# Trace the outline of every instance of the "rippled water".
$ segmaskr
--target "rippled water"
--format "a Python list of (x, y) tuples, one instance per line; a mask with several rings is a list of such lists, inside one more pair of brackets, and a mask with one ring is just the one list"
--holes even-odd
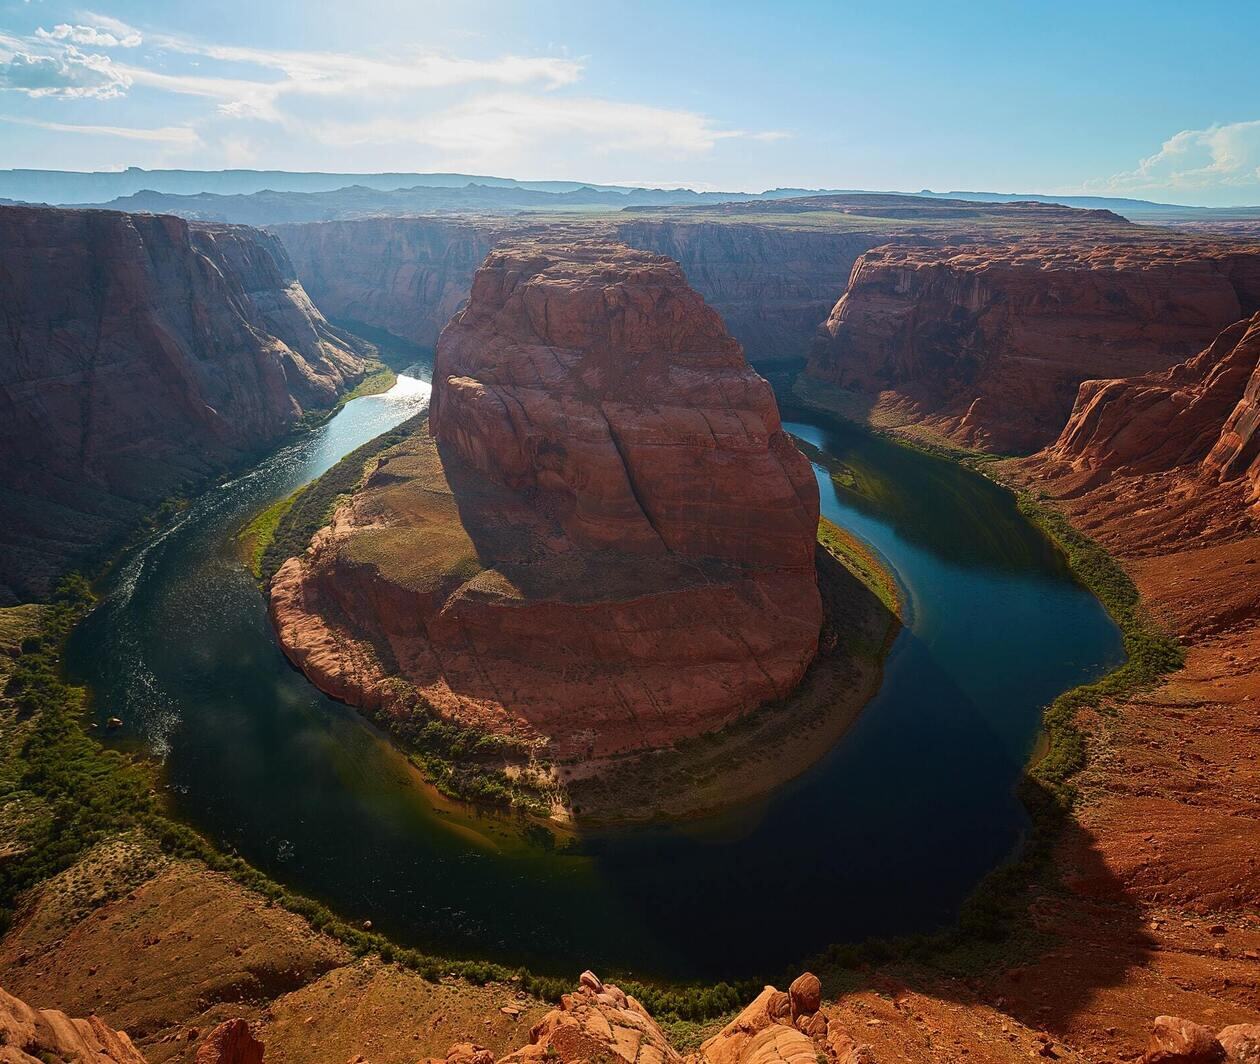
[(232, 537), (249, 515), (330, 467), (339, 457), (419, 410), (427, 400), (428, 384), (405, 375), (391, 393), (352, 401), (322, 429), (209, 494), (129, 558), (72, 646), (72, 667), (94, 692), (96, 713), (126, 721), (124, 741), (140, 741), (163, 759), (177, 813), (288, 885), (406, 942), (441, 952), (490, 957), (570, 973), (587, 966), (678, 976), (731, 976), (774, 970), (830, 942), (929, 929), (949, 920), (977, 881), (1013, 850), (1026, 821), (1012, 790), (1038, 732), (1039, 709), (1060, 691), (1097, 675), (1121, 659), (1120, 635), (1096, 601), (1072, 581), (1059, 554), (1018, 513), (1009, 495), (974, 473), (853, 430), (798, 420), (787, 427), (855, 469), (860, 491), (841, 490), (819, 469), (824, 513), (872, 544), (896, 571), (911, 607), (909, 621), (890, 653), (883, 686), (849, 734), (813, 770), (759, 804), (701, 822), (598, 834), (563, 852), (526, 840), (508, 824), (442, 806), (403, 759), (351, 710), (319, 694), (284, 660)]

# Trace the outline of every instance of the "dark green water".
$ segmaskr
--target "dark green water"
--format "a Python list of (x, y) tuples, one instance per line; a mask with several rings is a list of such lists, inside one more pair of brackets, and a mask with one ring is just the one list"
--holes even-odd
[(409, 416), (425, 401), (427, 387), (406, 378), (394, 394), (351, 401), (324, 429), (197, 501), (182, 518), (128, 558), (72, 647), (72, 668), (93, 690), (97, 715), (123, 717), (130, 741), (139, 739), (164, 760), (177, 813), (279, 880), (403, 941), (439, 952), (499, 959), (572, 974), (584, 967), (683, 977), (770, 973), (832, 942), (931, 929), (949, 921), (978, 880), (1014, 850), (1027, 823), (1013, 789), (1037, 735), (1040, 709), (1060, 691), (1100, 674), (1121, 660), (1120, 636), (1097, 602), (1073, 582), (1052, 546), (1017, 513), (1011, 497), (976, 474), (852, 430), (794, 421), (788, 428), (855, 469), (862, 491), (839, 491), (819, 472), (824, 513), (870, 542), (888, 560), (903, 585), (912, 612), (888, 659), (884, 685), (851, 731), (815, 768), (765, 801), (700, 823), (625, 831), (584, 839), (579, 852), (555, 852), (525, 841), (498, 821), (436, 806), (407, 763), (351, 710), (322, 696), (285, 662), (275, 643), (260, 595), (236, 555), (231, 536), (251, 513), (318, 475), (348, 451)]

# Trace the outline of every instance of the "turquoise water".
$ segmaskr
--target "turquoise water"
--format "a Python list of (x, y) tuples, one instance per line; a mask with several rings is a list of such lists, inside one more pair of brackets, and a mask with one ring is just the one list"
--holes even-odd
[(926, 930), (948, 922), (979, 879), (1013, 851), (1027, 822), (1013, 789), (1037, 735), (1040, 708), (1060, 691), (1098, 675), (1121, 660), (1120, 635), (1096, 601), (1073, 581), (1057, 551), (1016, 512), (1011, 496), (972, 472), (849, 429), (796, 420), (787, 427), (854, 469), (860, 491), (839, 489), (819, 470), (823, 512), (870, 543), (898, 574), (910, 608), (908, 622), (890, 652), (883, 686), (852, 729), (815, 768), (763, 802), (700, 822), (599, 834), (560, 851), (525, 839), (510, 824), (443, 806), (397, 753), (351, 710), (323, 696), (287, 664), (274, 639), (261, 597), (239, 559), (232, 535), (253, 512), (323, 472), (345, 453), (416, 412), (427, 401), (427, 384), (406, 375), (390, 395), (355, 399), (322, 429), (198, 500), (180, 519), (127, 558), (71, 648), (72, 669), (92, 689), (96, 714), (124, 718), (124, 741), (140, 741), (163, 760), (176, 813), (277, 879), (405, 942), (438, 952), (498, 959), (571, 975), (585, 967), (681, 977), (726, 977), (774, 971), (832, 942)]

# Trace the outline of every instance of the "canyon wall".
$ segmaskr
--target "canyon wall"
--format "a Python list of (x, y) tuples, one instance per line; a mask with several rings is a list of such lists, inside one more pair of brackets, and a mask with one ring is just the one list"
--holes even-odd
[(325, 408), (363, 371), (363, 361), (312, 305), (277, 238), (242, 227), (196, 227), (176, 218), (95, 211), (0, 207), (0, 533), (0, 602), (41, 595), (64, 568), (97, 554), (159, 500), (282, 436), (306, 410)]
[(501, 235), (504, 226), (484, 222), (427, 218), (377, 218), (361, 220), (272, 226), (287, 249), (303, 285), (323, 312), (333, 317), (370, 325), (425, 347), (433, 347), (443, 327), (467, 300), (474, 272)]
[(1118, 379), (1088, 381), (1082, 384), (1068, 423), (1055, 443), (1025, 464), (1039, 476), (1075, 498), (1090, 497), (1113, 542), (1131, 551), (1166, 546), (1169, 542), (1206, 544), (1220, 538), (1255, 529), (1260, 518), (1260, 313), (1230, 325), (1200, 354), (1165, 371)]
[(681, 265), (689, 281), (719, 313), (753, 362), (806, 357), (818, 327), (843, 291), (857, 256), (889, 238), (879, 233), (797, 229), (768, 225), (643, 220), (617, 224), (614, 238), (630, 246), (669, 256)]
[(602, 237), (673, 258), (681, 265), (690, 283), (720, 315), (753, 361), (804, 357), (819, 325), (843, 290), (856, 256), (888, 238), (876, 233), (794, 229), (779, 226), (642, 219), (624, 222), (601, 219), (531, 223), (524, 220), (449, 220), (433, 218), (377, 218), (360, 220), (272, 226), (288, 249), (303, 283), (321, 309), (332, 317), (376, 326), (423, 346), (433, 346), (442, 328), (468, 297), (474, 272), (492, 246), (506, 237), (536, 234), (543, 230), (574, 239)]
[(859, 258), (846, 291), (821, 329), (807, 368), (808, 377), (847, 389), (903, 410), (958, 443), (999, 452), (1028, 452), (1053, 440), (1066, 422), (1081, 381), (1163, 370), (1200, 350), (1224, 326), (1260, 308), (1260, 250), (1245, 245), (1147, 242), (1052, 245), (1037, 239), (1017, 243), (931, 247), (881, 247)]
[(554, 759), (585, 764), (720, 728), (764, 702), (792, 692), (817, 650), (822, 611), (814, 564), (819, 495), (810, 465), (783, 434), (771, 389), (748, 367), (738, 344), (670, 260), (610, 243), (566, 245), (524, 241), (494, 250), (478, 272), (469, 304), (446, 328), (438, 345), (429, 433), (420, 433), (381, 456), (359, 493), (339, 510), (305, 556), (288, 560), (272, 581), (271, 604), (282, 646), (321, 688), (357, 705), (403, 717), (421, 705), (451, 720), (536, 745)]

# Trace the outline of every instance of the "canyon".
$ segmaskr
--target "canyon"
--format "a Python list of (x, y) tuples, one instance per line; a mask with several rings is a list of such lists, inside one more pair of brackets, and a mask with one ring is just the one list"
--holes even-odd
[[(71, 1021), (0, 996), (0, 1060), (87, 1051), (138, 1064), (124, 1026), (150, 1060), (236, 1061), (262, 1038), (270, 1060), (622, 1061), (757, 1064), (896, 1060), (1137, 1059), (1150, 1063), (1255, 1061), (1260, 932), (1255, 827), (1260, 565), (1260, 269), (1250, 244), (1198, 237), (1116, 240), (1114, 219), (1078, 219), (1053, 243), (1042, 233), (961, 234), (955, 217), (937, 229), (815, 232), (728, 220), (797, 207), (734, 204), (713, 212), (727, 221), (657, 216), (608, 224), (385, 218), (276, 228), (277, 234), (106, 212), (0, 210), (17, 269), (1, 273), (12, 379), (0, 381), (4, 490), (21, 520), (5, 530), (5, 595), (42, 595), (55, 573), (172, 492), (281, 439), (307, 411), (326, 409), (363, 373), (362, 348), (315, 310), (438, 346), (430, 426), (372, 459), (362, 485), (270, 588), (284, 650), (326, 691), (385, 716), (424, 711), (572, 763), (614, 758), (709, 731), (796, 687), (814, 654), (823, 617), (815, 575), (816, 488), (808, 465), (781, 431), (775, 399), (739, 350), (791, 360), (827, 318), (800, 390), (822, 402), (855, 388), (860, 416), (974, 449), (1039, 452), (985, 470), (1042, 497), (1122, 561), (1151, 613), (1183, 642), (1186, 666), (1149, 690), (1078, 711), (1087, 756), (1072, 814), (1053, 848), (1051, 874), (1021, 895), (1038, 952), (964, 977), (907, 961), (842, 968), (762, 995), (683, 1050), (633, 997), (589, 975), (553, 1009), (515, 985), (417, 973), (378, 954), (360, 957), (266, 895), (196, 862), (114, 839), (29, 893), (0, 945), (3, 984), (34, 1004), (110, 1020)], [(827, 900), (803, 896), (799, 920)], [(16, 726), (3, 699), (5, 742)]]
[(161, 501), (279, 440), (305, 413), (329, 408), (365, 371), (356, 343), (330, 326), (305, 294), (279, 241), (253, 229), (193, 226), (177, 218), (92, 211), (0, 207), (0, 320), (0, 491), (5, 519), (0, 525), (0, 603), (43, 596), (66, 568), (97, 561)]
[(1035, 238), (1008, 244), (950, 244), (934, 247), (885, 247), (868, 252), (856, 262), (847, 288), (819, 331), (802, 386), (804, 394), (816, 382), (849, 392), (851, 404), (873, 408), (876, 418), (915, 423), (954, 443), (1001, 453), (1027, 453), (1053, 441), (1066, 422), (1081, 381), (1166, 369), (1200, 349), (1222, 328), (1260, 308), (1260, 252), (1251, 244), (1143, 238), (1125, 241), (1049, 242)]
[(560, 215), (361, 218), (299, 224), (269, 224), (289, 251), (302, 282), (326, 315), (385, 329), (422, 346), (432, 346), (445, 323), (469, 294), (474, 270), (499, 240), (560, 233), (567, 239), (607, 239), (675, 259), (693, 286), (721, 316), (754, 363), (801, 359), (808, 354), (817, 329), (844, 290), (857, 256), (884, 243), (975, 240), (1052, 230), (1068, 237), (1128, 228), (1126, 220), (1108, 211), (1080, 211), (1036, 204), (979, 204), (905, 196), (850, 194), (688, 208), (612, 212), (584, 218)]
[(614, 244), (517, 241), (492, 252), (477, 273), (469, 303), (444, 330), (438, 345), (428, 426), (380, 456), (362, 486), (302, 556), (287, 561), (271, 580), (271, 608), (283, 649), (323, 690), (389, 717), (430, 714), (529, 746), (540, 758), (584, 765), (712, 731), (795, 689), (816, 652), (823, 613), (814, 567), (819, 494), (809, 464), (783, 434), (771, 388), (746, 365), (741, 348), (671, 260)]

